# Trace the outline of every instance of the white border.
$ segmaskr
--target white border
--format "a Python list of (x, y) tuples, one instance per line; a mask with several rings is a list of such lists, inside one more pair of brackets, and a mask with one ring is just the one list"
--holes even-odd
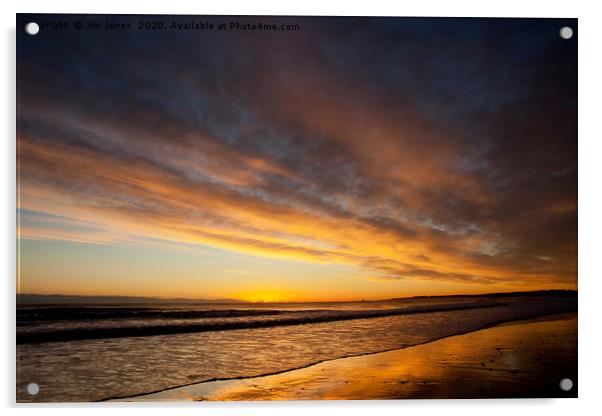
[[(506, 415), (510, 412), (543, 412), (547, 415), (588, 414), (602, 414), (599, 400), (602, 370), (600, 363), (601, 342), (599, 312), (602, 272), (599, 253), (602, 249), (600, 218), (602, 207), (600, 192), (602, 185), (601, 159), (602, 155), (601, 106), (602, 43), (601, 38), (602, 17), (595, 1), (545, 1), (507, 0), (495, 2), (466, 0), (393, 2), (375, 0), (359, 3), (346, 1), (306, 0), (286, 4), (280, 1), (222, 1), (210, 3), (175, 0), (126, 2), (122, 0), (82, 1), (53, 0), (49, 1), (22, 1), (16, 5), (2, 3), (3, 42), (2, 89), (5, 95), (0, 102), (2, 122), (6, 134), (2, 143), (0, 168), (2, 197), (0, 206), (2, 230), (0, 257), (3, 273), (4, 324), (2, 334), (2, 383), (0, 387), (1, 402), (11, 414), (16, 411), (29, 412), (43, 411), (45, 415), (80, 414), (82, 405), (22, 406), (15, 410), (14, 302), (15, 270), (15, 12), (82, 13), (303, 15), (473, 16), (478, 17), (578, 17), (579, 21), (579, 292), (580, 301), (579, 322), (579, 400), (466, 400), (436, 401), (233, 403), (146, 405), (110, 405), (110, 411), (118, 415), (132, 412), (153, 415), (164, 414), (167, 409), (175, 407), (183, 414), (209, 413), (214, 414), (293, 415), (345, 413), (351, 415), (362, 415), (367, 412), (396, 415), (405, 414), (446, 415)], [(107, 405), (86, 405), (84, 411), (95, 414), (106, 414)]]

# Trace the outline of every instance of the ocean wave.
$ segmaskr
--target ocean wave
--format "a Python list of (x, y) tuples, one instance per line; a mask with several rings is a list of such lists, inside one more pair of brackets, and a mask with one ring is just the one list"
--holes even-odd
[[(60, 311), (54, 310), (49, 314), (63, 320), (70, 316), (74, 319), (95, 319), (90, 316), (113, 316), (106, 319), (141, 318), (170, 318), (175, 320), (159, 320), (153, 325), (124, 325), (122, 320), (115, 327), (83, 327), (55, 330), (45, 330), (21, 332), (18, 328), (16, 338), (17, 344), (23, 344), (72, 341), (94, 339), (154, 336), (187, 333), (232, 330), (309, 324), (358, 319), (366, 319), (408, 314), (427, 313), (456, 310), (496, 307), (505, 305), (505, 303), (481, 301), (477, 302), (460, 302), (441, 304), (421, 305), (390, 309), (366, 310), (301, 310), (292, 312), (283, 310), (233, 310), (169, 311), (129, 310), (117, 310), (89, 311), (93, 308), (71, 308)], [(237, 320), (217, 320), (205, 319), (201, 322), (190, 323), (183, 321), (186, 317), (201, 318), (218, 318), (245, 317), (249, 319)], [(284, 315), (270, 320), (253, 318), (267, 315)], [(38, 311), (41, 318), (48, 319), (48, 309), (44, 314)], [(30, 317), (35, 313), (30, 311)]]
[(186, 319), (209, 318), (220, 318), (254, 316), (259, 316), (278, 315), (286, 312), (282, 310), (244, 309), (223, 309), (201, 310), (159, 310), (148, 308), (117, 307), (113, 308), (105, 307), (53, 307), (49, 308), (40, 308), (22, 309), (17, 311), (17, 323), (23, 323), (44, 321), (83, 320), (96, 320), (131, 319)]

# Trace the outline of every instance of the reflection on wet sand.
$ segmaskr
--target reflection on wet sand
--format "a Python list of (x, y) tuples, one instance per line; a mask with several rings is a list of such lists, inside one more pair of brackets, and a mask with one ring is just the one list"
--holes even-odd
[[(139, 397), (128, 400), (287, 400), (350, 399), (437, 398), (567, 397), (577, 397), (577, 314), (573, 313), (527, 321), (520, 321), (399, 350), (324, 362), (307, 368), (264, 377), (203, 383)], [(563, 392), (559, 387), (559, 380), (570, 377), (576, 385), (570, 392)]]

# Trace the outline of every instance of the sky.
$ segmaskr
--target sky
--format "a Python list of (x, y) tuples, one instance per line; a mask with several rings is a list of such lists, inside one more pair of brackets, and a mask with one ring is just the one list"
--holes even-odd
[[(562, 26), (578, 27), (575, 19), (486, 19), (181, 16), (177, 17), (111, 16), (110, 22), (131, 23), (133, 30), (73, 30), (74, 22), (105, 21), (107, 16), (18, 15), (17, 22), (69, 23), (68, 30), (43, 30), (34, 37), (17, 30), (18, 293), (220, 298), (266, 301), (382, 299), (404, 296), (577, 288), (577, 39), (563, 40), (558, 33)], [(165, 22), (258, 23), (299, 25), (296, 31), (204, 30), (136, 30), (139, 20)]]

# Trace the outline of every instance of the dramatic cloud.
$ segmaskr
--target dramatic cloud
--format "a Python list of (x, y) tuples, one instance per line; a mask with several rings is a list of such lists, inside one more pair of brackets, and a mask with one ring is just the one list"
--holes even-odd
[(83, 243), (127, 245), (148, 244), (186, 250), (197, 243), (270, 258), (293, 258), (311, 262), (348, 264), (371, 272), (376, 280), (412, 279), (490, 284), (500, 282), (520, 287), (574, 287), (576, 282), (577, 208), (576, 42), (558, 37), (559, 20), (261, 18), (300, 25), (299, 32), (78, 32), (49, 32), (37, 37), (19, 37), (18, 75), (19, 107), (18, 174), (22, 222), (19, 231), (22, 239), (77, 241)]

